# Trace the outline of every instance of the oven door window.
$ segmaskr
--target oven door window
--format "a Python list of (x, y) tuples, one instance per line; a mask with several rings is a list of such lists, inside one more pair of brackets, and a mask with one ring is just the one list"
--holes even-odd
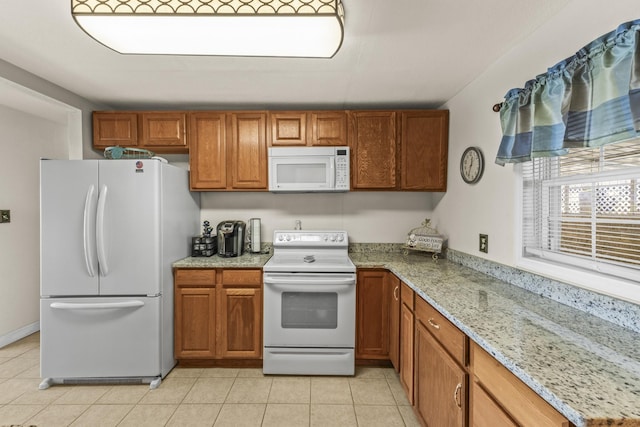
[(338, 294), (334, 292), (284, 292), (281, 294), (282, 300), (282, 305), (281, 326), (285, 329), (336, 329), (338, 324)]

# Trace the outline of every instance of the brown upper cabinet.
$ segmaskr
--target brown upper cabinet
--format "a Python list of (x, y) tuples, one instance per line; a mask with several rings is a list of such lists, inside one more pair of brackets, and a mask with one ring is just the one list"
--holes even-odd
[(267, 114), (263, 112), (249, 112), (245, 113), (234, 113), (230, 114), (232, 129), (230, 133), (231, 139), (230, 153), (231, 157), (231, 189), (238, 190), (266, 190), (268, 177), (267, 164), (266, 118)]
[(138, 114), (133, 112), (107, 112), (95, 111), (93, 114), (93, 146), (97, 149), (103, 149), (110, 146), (121, 146), (138, 147)]
[(114, 146), (130, 147), (147, 149), (155, 153), (168, 154), (183, 154), (188, 153), (186, 130), (186, 113), (177, 111), (152, 111), (138, 112), (116, 111), (94, 111), (93, 116), (93, 148), (102, 150), (107, 147)]
[(268, 168), (267, 147), (288, 146), (349, 146), (351, 150), (351, 189), (369, 191), (446, 191), (449, 112), (445, 110), (362, 110), (358, 111), (336, 110), (310, 110), (306, 111), (138, 111), (97, 111), (93, 113), (94, 148), (99, 150), (116, 145), (149, 149), (157, 154), (189, 153), (191, 189), (205, 191), (267, 191)]
[(139, 122), (141, 126), (141, 135), (142, 147), (155, 151), (165, 153), (188, 153), (186, 133), (186, 113), (182, 112), (144, 112), (139, 115)]
[(402, 110), (398, 111), (355, 111), (350, 113), (349, 142), (351, 150), (352, 189), (360, 190), (446, 191), (448, 136), (448, 119), (449, 115), (447, 110)]
[(344, 146), (348, 145), (347, 136), (347, 111), (285, 111), (281, 112), (269, 112), (270, 131), (269, 146)]
[(190, 167), (190, 186), (192, 190), (225, 190), (227, 186), (227, 123), (227, 117), (226, 113), (209, 112), (189, 113), (189, 127), (190, 149), (189, 161)]
[(400, 189), (405, 190), (432, 191), (446, 191), (447, 182), (448, 122), (449, 115), (447, 110), (425, 110), (421, 111), (404, 111), (399, 114), (399, 142), (398, 146), (400, 154)]
[(267, 191), (266, 112), (202, 112), (189, 114), (190, 161), (190, 181), (191, 189), (213, 191), (221, 190), (246, 191)]
[(397, 186), (396, 177), (397, 173), (396, 168), (396, 113), (392, 111), (356, 111), (350, 113), (349, 142), (351, 149), (351, 183), (354, 190), (364, 189), (371, 190), (395, 190)]

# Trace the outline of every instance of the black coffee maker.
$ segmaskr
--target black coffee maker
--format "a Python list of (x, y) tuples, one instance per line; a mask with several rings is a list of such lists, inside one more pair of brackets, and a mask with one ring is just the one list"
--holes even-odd
[(245, 222), (237, 220), (229, 220), (220, 222), (217, 226), (217, 239), (218, 255), (222, 257), (236, 257), (242, 255), (244, 252), (245, 234), (246, 226)]

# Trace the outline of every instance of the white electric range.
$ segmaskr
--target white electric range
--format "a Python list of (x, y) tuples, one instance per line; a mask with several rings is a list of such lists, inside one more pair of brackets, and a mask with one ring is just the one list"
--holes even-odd
[(346, 231), (330, 231), (275, 230), (273, 241), (273, 256), (264, 266), (264, 334), (263, 373), (268, 374), (326, 375), (353, 375), (355, 368), (355, 337), (356, 269), (348, 255), (348, 235)]

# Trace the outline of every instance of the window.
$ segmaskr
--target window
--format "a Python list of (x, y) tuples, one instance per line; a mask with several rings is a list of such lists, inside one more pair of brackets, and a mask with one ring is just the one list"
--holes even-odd
[[(566, 156), (536, 158), (522, 165), (523, 202), (522, 207), (522, 257), (578, 269), (593, 271), (609, 277), (629, 280), (637, 282), (640, 275), (640, 139), (608, 145), (599, 148), (573, 149)], [(640, 289), (633, 292), (639, 296)]]

